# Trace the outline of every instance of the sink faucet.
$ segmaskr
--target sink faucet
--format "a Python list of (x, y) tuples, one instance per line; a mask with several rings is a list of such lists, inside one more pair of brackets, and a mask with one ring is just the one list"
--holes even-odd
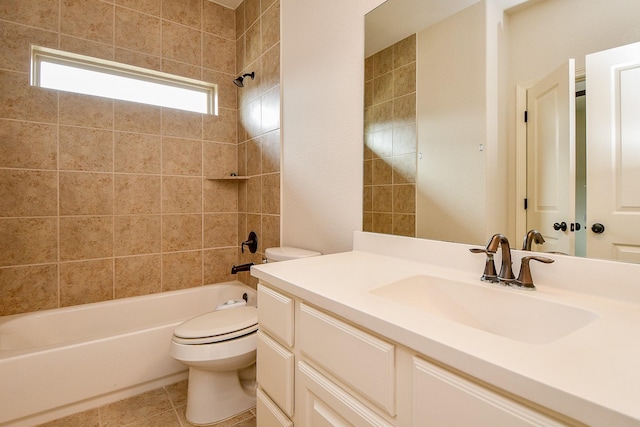
[(508, 284), (514, 281), (515, 277), (512, 268), (512, 262), (509, 242), (506, 236), (499, 234), (494, 234), (489, 241), (486, 246), (487, 253), (495, 254), (500, 244), (502, 261), (499, 275), (498, 276), (499, 281)]
[(524, 239), (522, 249), (526, 251), (531, 251), (532, 243), (534, 242), (538, 244), (543, 244), (545, 241), (541, 233), (534, 229), (528, 231)]

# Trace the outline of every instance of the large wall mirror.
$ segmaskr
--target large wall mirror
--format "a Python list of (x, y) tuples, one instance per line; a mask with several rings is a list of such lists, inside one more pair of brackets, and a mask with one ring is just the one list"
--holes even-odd
[[(594, 233), (591, 226), (600, 220), (587, 206), (604, 205), (604, 196), (592, 193), (585, 202), (585, 186), (595, 190), (597, 180), (586, 166), (586, 145), (585, 104), (591, 99), (586, 57), (592, 54), (640, 41), (640, 2), (633, 0), (507, 0), (452, 0), (388, 0), (366, 16), (365, 95), (364, 230), (483, 245), (492, 233), (505, 232), (517, 248), (529, 228), (545, 229), (546, 243), (533, 249), (634, 262), (640, 260), (640, 240), (622, 243), (621, 232), (607, 226), (605, 233)], [(575, 139), (570, 161), (556, 154), (536, 157), (527, 151), (527, 126), (520, 118), (527, 106), (527, 94), (538, 83), (564, 66), (571, 79), (570, 91), (583, 93), (586, 84), (586, 96), (574, 101), (569, 133)], [(551, 182), (565, 170), (571, 170), (571, 191), (558, 189), (551, 199), (537, 200), (536, 207), (553, 212), (555, 202), (571, 193), (579, 207), (564, 219), (551, 216), (539, 224), (526, 213), (532, 211), (531, 199), (524, 210), (524, 198), (533, 194), (526, 184)], [(605, 202), (623, 204), (623, 217), (640, 208), (640, 186), (628, 186), (622, 201)], [(622, 164), (640, 166), (640, 142), (628, 138)], [(603, 252), (590, 249), (588, 239), (601, 239), (605, 234), (617, 241)], [(628, 112), (638, 107), (633, 102), (640, 90), (626, 85)], [(640, 229), (640, 221), (623, 225), (623, 230)], [(567, 223), (567, 230), (554, 230), (553, 225)], [(562, 236), (569, 236), (570, 243), (561, 243)], [(632, 183), (632, 173), (625, 180)]]

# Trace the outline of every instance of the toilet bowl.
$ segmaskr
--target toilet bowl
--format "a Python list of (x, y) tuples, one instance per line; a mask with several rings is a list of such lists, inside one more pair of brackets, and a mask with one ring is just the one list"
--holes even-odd
[(266, 262), (276, 262), (311, 257), (318, 256), (322, 254), (319, 252), (299, 248), (291, 247), (273, 247), (265, 249), (265, 254)]
[(256, 336), (258, 328), (256, 307), (244, 305), (242, 300), (235, 301), (231, 300), (221, 306), (215, 311), (198, 316), (184, 322), (176, 327), (170, 345), (171, 356), (189, 367), (188, 391), (186, 415), (188, 422), (197, 425), (211, 424), (244, 412), (256, 405), (255, 391)]

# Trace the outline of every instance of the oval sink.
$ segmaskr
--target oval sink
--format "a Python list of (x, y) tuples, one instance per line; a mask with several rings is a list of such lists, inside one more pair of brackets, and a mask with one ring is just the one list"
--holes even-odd
[(507, 338), (531, 344), (543, 344), (551, 342), (569, 334), (587, 325), (597, 319), (598, 315), (590, 311), (560, 303), (533, 298), (524, 291), (499, 287), (483, 283), (473, 284), (426, 275), (418, 275), (397, 281), (371, 290), (370, 293), (400, 304), (418, 309), (427, 313), (487, 332)]

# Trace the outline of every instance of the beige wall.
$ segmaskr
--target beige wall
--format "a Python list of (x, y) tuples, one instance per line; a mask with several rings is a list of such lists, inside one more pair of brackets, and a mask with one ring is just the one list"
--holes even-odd
[[(0, 176), (0, 315), (18, 313), (197, 286), (230, 279), (231, 264), (239, 262), (238, 243), (246, 238), (247, 228), (268, 232), (271, 242), (278, 242), (279, 228), (272, 176), (277, 176), (278, 163), (262, 153), (275, 151), (279, 114), (278, 98), (270, 91), (279, 85), (278, 59), (274, 57), (278, 40), (278, 1), (247, 0), (236, 12), (205, 0), (8, 0), (0, 3)], [(28, 87), (29, 43), (127, 63), (219, 84), (220, 113), (218, 117)], [(255, 67), (259, 78), (239, 93), (231, 81), (244, 66)], [(246, 183), (206, 180), (203, 176), (220, 176), (246, 171), (251, 178)], [(262, 115), (238, 114), (238, 92), (241, 106), (258, 104)], [(247, 148), (256, 137), (260, 142), (261, 169), (254, 168), (255, 151)], [(259, 208), (250, 201), (260, 200)]]
[(415, 212), (416, 190), (415, 183), (416, 167), (416, 36), (413, 35), (365, 59), (365, 105), (363, 230), (381, 233), (409, 236), (415, 236), (416, 220)]

